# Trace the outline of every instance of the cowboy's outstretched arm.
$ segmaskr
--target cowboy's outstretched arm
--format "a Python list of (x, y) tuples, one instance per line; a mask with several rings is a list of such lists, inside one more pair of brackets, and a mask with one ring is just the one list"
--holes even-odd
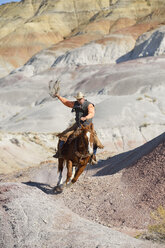
[(60, 96), (61, 95), (56, 94), (56, 97), (66, 106), (72, 108), (74, 107), (74, 101), (70, 101), (65, 98)]
[(82, 122), (83, 121), (93, 118), (95, 114), (95, 110), (93, 104), (89, 104), (88, 109), (88, 115), (84, 117), (81, 117)]

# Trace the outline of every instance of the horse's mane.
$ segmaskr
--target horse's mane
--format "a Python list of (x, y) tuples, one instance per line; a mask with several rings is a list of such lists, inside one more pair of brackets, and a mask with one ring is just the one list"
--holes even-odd
[(91, 123), (87, 126), (85, 126), (81, 125), (81, 128), (79, 128), (69, 137), (68, 141), (69, 145), (72, 141), (73, 140), (80, 136), (86, 134), (89, 130), (90, 134), (89, 143), (92, 144), (93, 144), (94, 138), (94, 128), (93, 123)]

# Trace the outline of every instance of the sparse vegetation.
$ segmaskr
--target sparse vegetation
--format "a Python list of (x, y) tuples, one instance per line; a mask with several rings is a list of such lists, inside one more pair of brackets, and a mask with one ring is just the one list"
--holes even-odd
[(23, 118), (20, 118), (15, 121), (16, 123), (27, 119), (26, 117), (21, 117)]
[(145, 0), (147, 4), (147, 6), (151, 6), (150, 0)]
[(156, 235), (157, 240), (165, 242), (165, 208), (162, 207), (164, 206), (160, 206), (155, 212), (151, 213), (151, 216), (155, 223), (155, 224), (149, 226), (148, 228), (149, 232), (155, 235)]
[(144, 97), (148, 98), (152, 103), (153, 101), (153, 103), (157, 101), (158, 100), (154, 97), (149, 96), (145, 94)]
[(12, 142), (10, 143), (16, 144), (14, 145), (20, 146), (20, 143), (18, 139), (17, 138), (13, 138), (9, 140)]
[(140, 128), (146, 127), (150, 125), (149, 123), (145, 123), (141, 124), (139, 128), (142, 129)]
[(142, 97), (139, 97), (135, 100), (141, 101), (139, 100), (143, 100), (143, 98)]
[(153, 221), (153, 224), (148, 226), (148, 232), (146, 233), (141, 234), (143, 235), (138, 235), (136, 238), (142, 237), (141, 238), (158, 242), (165, 243), (165, 208), (162, 206), (161, 206), (157, 208), (157, 210), (151, 213), (151, 217)]

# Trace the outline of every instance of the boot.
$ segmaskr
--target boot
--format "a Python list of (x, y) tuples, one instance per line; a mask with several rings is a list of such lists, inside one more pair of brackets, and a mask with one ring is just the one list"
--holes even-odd
[(59, 151), (58, 149), (57, 152), (52, 156), (55, 158), (59, 158), (59, 154), (60, 156)]
[(91, 163), (93, 165), (97, 164), (96, 154), (97, 152), (97, 147), (95, 144), (93, 147), (93, 153)]
[(65, 142), (61, 140), (59, 140), (58, 150), (57, 151), (53, 156), (55, 158), (62, 158), (62, 149)]

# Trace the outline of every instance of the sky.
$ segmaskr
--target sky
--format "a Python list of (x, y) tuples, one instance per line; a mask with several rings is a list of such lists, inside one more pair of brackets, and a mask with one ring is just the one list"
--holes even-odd
[(11, 2), (18, 2), (22, 0), (0, 0), (0, 5), (3, 4)]

